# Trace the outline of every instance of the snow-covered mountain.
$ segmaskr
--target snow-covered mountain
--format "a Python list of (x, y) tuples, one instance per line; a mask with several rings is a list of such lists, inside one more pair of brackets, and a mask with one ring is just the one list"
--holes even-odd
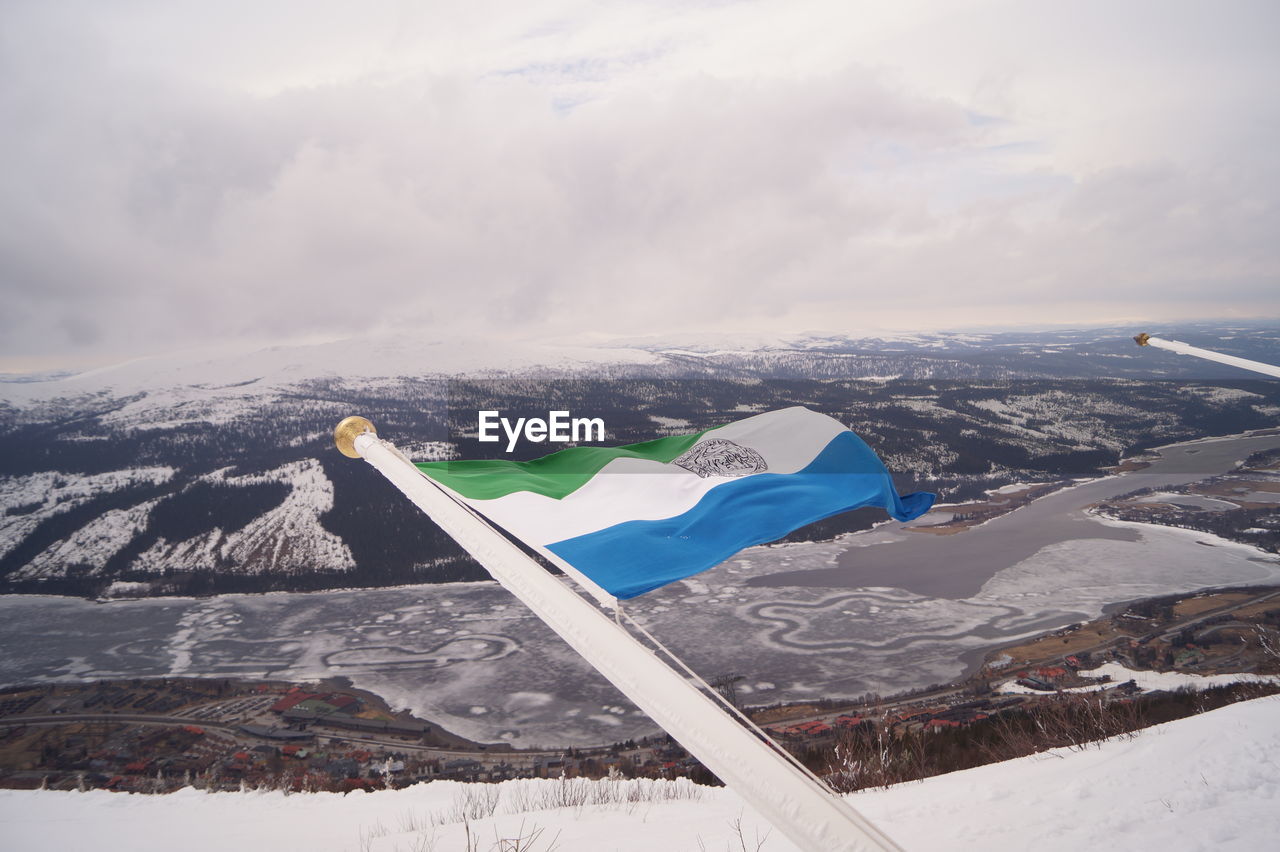
[(160, 357), (142, 358), (82, 372), (41, 375), (0, 374), (0, 400), (23, 408), (54, 400), (106, 395), (122, 398), (144, 393), (149, 396), (182, 390), (187, 393), (171, 402), (205, 398), (251, 396), (285, 389), (310, 380), (361, 380), (394, 377), (432, 377), (499, 375), (513, 372), (594, 370), (612, 365), (655, 365), (662, 359), (649, 351), (625, 347), (568, 346), (487, 339), (389, 336), (263, 347), (236, 347), (183, 351)]
[[(0, 375), (0, 402), (23, 408), (53, 399), (108, 395), (118, 397), (182, 388), (214, 392), (243, 388), (250, 394), (314, 379), (347, 380), (398, 377), (470, 377), (521, 374), (563, 375), (575, 373), (653, 375), (683, 374), (701, 361), (706, 369), (775, 365), (787, 371), (815, 373), (823, 360), (835, 360), (846, 378), (901, 376), (942, 379), (1050, 376), (1092, 379), (1112, 377), (1243, 378), (1249, 375), (1233, 368), (1136, 347), (1131, 338), (1138, 331), (1146, 331), (1247, 358), (1273, 362), (1280, 360), (1280, 325), (1268, 322), (1249, 325), (1189, 324), (1166, 329), (1153, 326), (1009, 331), (891, 333), (831, 333), (665, 336), (603, 340), (587, 345), (491, 338), (388, 335), (264, 347), (229, 346), (172, 353), (84, 371)], [(896, 358), (899, 372), (873, 372)]]
[[(166, 796), (93, 792), (0, 791), (0, 822), (5, 848), (20, 852), (87, 849), (127, 852), (221, 852), (228, 849), (307, 849), (316, 852), (372, 852), (470, 850), (591, 850), (629, 852), (738, 849), (791, 852), (796, 849), (729, 789), (695, 787), (684, 782), (575, 781), (513, 781), (494, 786), (435, 782), (393, 791), (348, 794), (204, 793), (189, 788)], [(849, 796), (848, 801), (907, 850), (925, 852), (1115, 849), (1205, 850), (1251, 852), (1273, 848), (1280, 833), (1280, 698), (1269, 696), (1143, 730), (1137, 735), (1079, 749), (1063, 749)]]

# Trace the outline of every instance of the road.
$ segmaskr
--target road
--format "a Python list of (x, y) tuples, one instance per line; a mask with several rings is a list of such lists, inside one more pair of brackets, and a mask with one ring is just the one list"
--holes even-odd
[[(160, 726), (194, 726), (214, 731), (246, 744), (278, 744), (278, 741), (251, 735), (240, 730), (240, 724), (255, 724), (251, 722), (225, 724), (211, 723), (203, 719), (157, 715), (116, 713), (66, 713), (64, 714), (20, 715), (0, 717), (0, 727), (19, 725), (63, 725), (98, 722)], [(485, 763), (513, 763), (526, 762), (539, 757), (557, 757), (565, 754), (563, 749), (546, 751), (464, 750), (454, 750), (422, 745), (399, 739), (379, 739), (374, 737), (352, 736), (345, 732), (316, 731), (313, 727), (312, 732), (319, 738), (369, 745), (384, 750), (418, 754), (430, 759), (472, 759)]]
[(241, 735), (238, 731), (238, 726), (211, 724), (205, 721), (188, 718), (140, 714), (118, 714), (108, 713), (86, 714), (60, 714), (34, 715), (20, 715), (0, 717), (0, 726), (21, 725), (63, 725), (87, 722), (107, 722), (152, 725), (159, 726), (194, 726), (230, 735)]

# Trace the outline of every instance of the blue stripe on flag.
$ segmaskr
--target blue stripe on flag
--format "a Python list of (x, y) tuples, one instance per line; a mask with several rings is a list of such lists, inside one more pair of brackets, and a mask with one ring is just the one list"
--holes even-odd
[(548, 549), (588, 576), (591, 580), (620, 599), (628, 599), (713, 567), (745, 547), (773, 541), (806, 524), (861, 506), (881, 506), (900, 522), (918, 517), (932, 506), (935, 496), (925, 492), (899, 496), (883, 463), (857, 435), (848, 431), (838, 434), (806, 468), (794, 474), (757, 474), (730, 481), (711, 490), (691, 510), (667, 519), (630, 521), (548, 545)]

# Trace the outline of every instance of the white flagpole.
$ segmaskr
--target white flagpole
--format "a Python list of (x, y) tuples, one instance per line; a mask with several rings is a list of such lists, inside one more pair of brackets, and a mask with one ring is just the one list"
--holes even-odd
[(552, 575), (427, 478), (393, 446), (377, 437), (367, 419), (352, 417), (340, 423), (334, 434), (339, 449), (374, 466), (487, 570), (503, 586), (524, 603), (617, 688), (800, 848), (812, 852), (868, 852), (875, 850), (900, 850), (899, 846), (844, 801), (836, 797), (719, 709), (711, 700), (608, 617)]
[(1207, 350), (1181, 342), (1163, 339), (1143, 333), (1135, 336), (1134, 340), (1141, 346), (1150, 346), (1167, 350), (1180, 354), (1193, 356), (1280, 378), (1280, 366), (1273, 365)]

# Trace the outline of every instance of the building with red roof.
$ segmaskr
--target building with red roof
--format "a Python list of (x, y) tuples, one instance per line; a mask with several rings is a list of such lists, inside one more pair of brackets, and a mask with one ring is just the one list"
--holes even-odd
[(273, 712), (282, 713), (305, 701), (321, 697), (317, 694), (309, 693), (299, 689), (294, 689), (285, 695), (272, 705), (270, 709)]

